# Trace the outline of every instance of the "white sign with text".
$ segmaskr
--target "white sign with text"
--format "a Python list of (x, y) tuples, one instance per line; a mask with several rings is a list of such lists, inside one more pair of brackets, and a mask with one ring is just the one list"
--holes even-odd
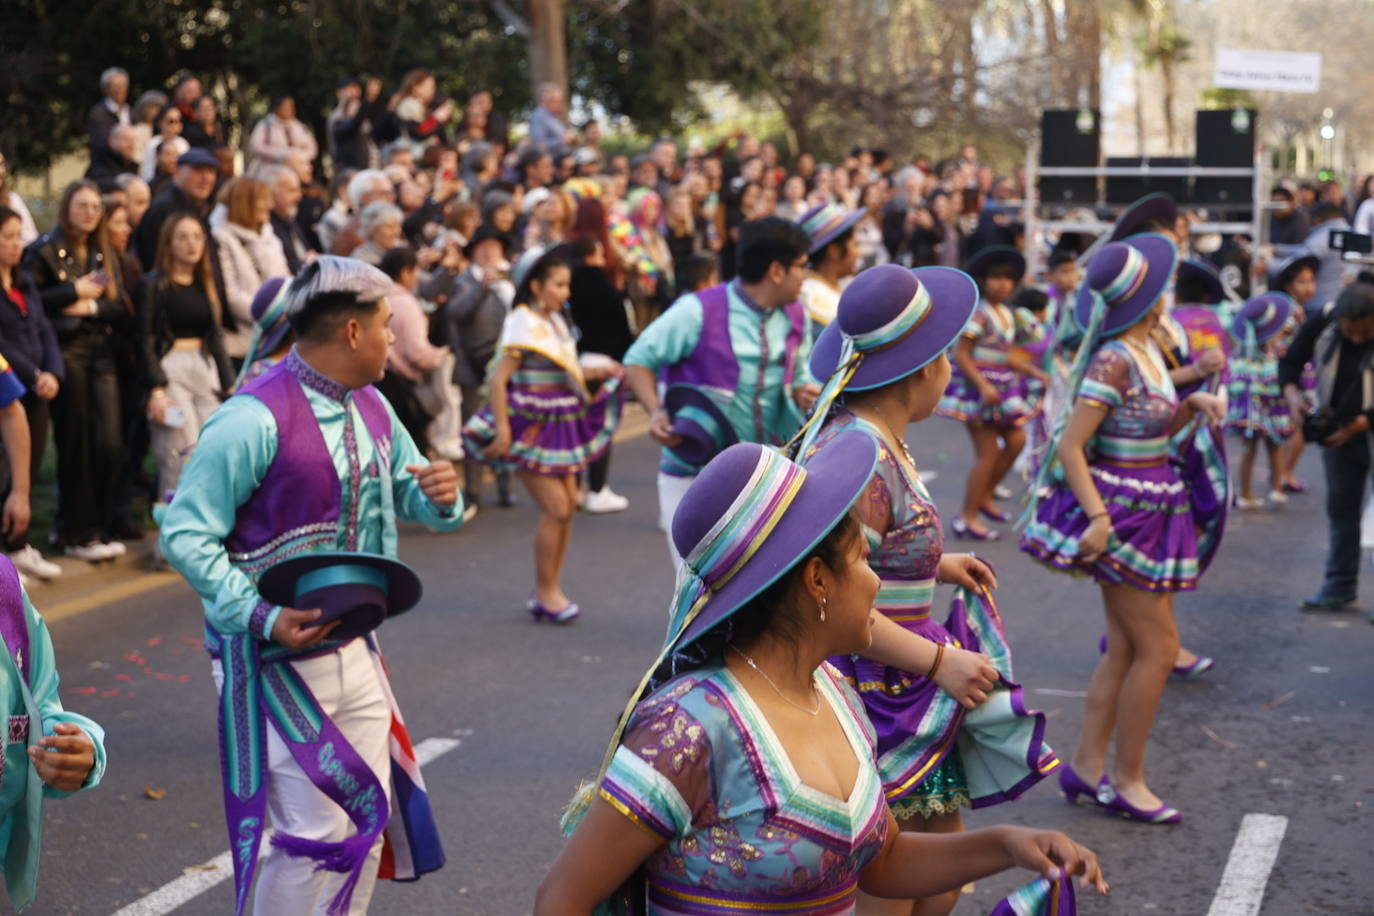
[(1319, 89), (1322, 55), (1317, 53), (1233, 49), (1217, 48), (1214, 84), (1219, 88), (1268, 91), (1314, 93)]

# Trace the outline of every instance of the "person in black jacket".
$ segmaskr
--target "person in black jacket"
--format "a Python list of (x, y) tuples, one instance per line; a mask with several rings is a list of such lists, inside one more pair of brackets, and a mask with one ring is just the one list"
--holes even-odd
[(128, 104), (129, 78), (127, 71), (117, 67), (110, 67), (102, 73), (100, 79), (101, 100), (90, 109), (87, 120), (89, 137), (88, 145), (93, 157), (106, 146), (110, 135), (116, 126), (131, 124), (131, 116)]
[[(633, 340), (624, 296), (614, 285), (605, 269), (605, 256), (598, 239), (585, 235), (574, 238), (571, 245), (573, 262), (569, 305), (573, 321), (579, 332), (578, 353), (600, 353), (620, 362)], [(608, 488), (608, 479), (612, 446), (608, 446), (602, 456), (589, 465), (584, 509), (594, 514), (623, 511), (629, 504), (627, 499)]]
[(222, 307), (213, 280), (209, 256), (209, 238), (196, 216), (184, 212), (167, 220), (162, 229), (155, 271), (145, 276), (137, 294), (146, 359), (146, 375), (150, 386), (147, 408), (154, 454), (158, 465), (158, 500), (162, 500), (175, 489), (181, 472), (198, 439), (200, 429), (231, 389), (234, 381), (221, 326)]
[(112, 273), (110, 253), (102, 227), (103, 204), (96, 184), (85, 179), (70, 183), (61, 196), (58, 225), (34, 242), (25, 253), (24, 266), (30, 272), (60, 344), (67, 377), (52, 403), (59, 486), (59, 527), (68, 555), (94, 562), (125, 554), (124, 544), (110, 540), (113, 490), (123, 462), (123, 441), (118, 380), (112, 344), (113, 326), (127, 314)]
[(133, 159), (135, 136), (133, 128), (127, 125), (117, 125), (111, 131), (105, 145), (93, 155), (84, 177), (98, 183), (102, 190), (107, 192), (116, 187), (114, 179), (121, 174), (137, 174), (139, 170), (138, 165)]
[(377, 151), (374, 135), (374, 127), (386, 113), (386, 101), (382, 96), (380, 79), (369, 78), (364, 89), (356, 78), (346, 77), (337, 85), (339, 103), (327, 120), (329, 149), (335, 173), (343, 169), (365, 169), (373, 166)]
[[(37, 481), (48, 433), (50, 401), (57, 395), (65, 375), (64, 365), (54, 329), (46, 317), (40, 296), (29, 274), (20, 269), (22, 254), (21, 232), (22, 220), (17, 212), (0, 205), (0, 353), (27, 390), (21, 399), (30, 432), (29, 482)], [(48, 579), (61, 574), (61, 567), (45, 559), (29, 542), (26, 530), (4, 532), (3, 547), (21, 573)], [(4, 490), (8, 491), (11, 477), (6, 473)]]

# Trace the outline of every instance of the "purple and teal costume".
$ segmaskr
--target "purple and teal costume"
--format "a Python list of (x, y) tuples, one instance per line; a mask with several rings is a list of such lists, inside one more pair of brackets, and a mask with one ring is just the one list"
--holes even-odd
[(1165, 372), (1159, 383), (1146, 376), (1121, 340), (1109, 340), (1094, 353), (1076, 397), (1108, 411), (1087, 449), (1091, 476), (1108, 512), (1113, 531), (1104, 554), (1090, 564), (1079, 558), (1079, 541), (1090, 522), (1061, 473), (1055, 477), (1022, 536), (1020, 549), (1054, 569), (1090, 575), (1102, 582), (1128, 585), (1151, 592), (1195, 590), (1199, 574), (1198, 526), (1191, 491), (1171, 460), (1171, 427), (1178, 408), (1178, 397)]
[(922, 482), (893, 455), (877, 427), (843, 409), (823, 429), (809, 455), (819, 453), (841, 433), (858, 429), (878, 445), (878, 466), (856, 505), (870, 547), (869, 564), (882, 580), (874, 608), (905, 629), (935, 643), (952, 645), (986, 654), (1003, 675), (1003, 682), (978, 709), (969, 712), (932, 680), (853, 655), (830, 660), (858, 692), (876, 735), (877, 757), (886, 799), (900, 819), (950, 814), (962, 807), (983, 807), (1017, 798), (1060, 765), (1044, 739), (1045, 719), (1042, 713), (1026, 711), (1021, 687), (1011, 681), (1011, 655), (1000, 618), (990, 600), (959, 594), (943, 623), (932, 619), (937, 568), (943, 553), (943, 535), (938, 514)]
[(1020, 333), (1012, 309), (1006, 305), (995, 306), (983, 300), (961, 336), (973, 341), (972, 358), (979, 372), (1000, 394), (1001, 402), (996, 405), (985, 404), (977, 386), (953, 362), (951, 380), (937, 408), (939, 414), (965, 422), (988, 425), (999, 428), (1019, 428), (1031, 421), (1039, 408), (1029, 400), (1024, 377), (1010, 367), (1009, 361), (1012, 350), (1030, 341)]
[[(419, 772), (398, 709), (391, 705), (392, 760), (390, 800), (378, 777), (328, 718), (289, 662), (336, 652), (346, 643), (328, 640), (300, 654), (270, 640), (279, 609), (261, 598), (254, 583), (277, 561), (303, 553), (336, 550), (363, 551), (397, 556), (396, 516), (445, 531), (461, 525), (462, 505), (440, 508), (425, 496), (407, 466), (427, 463), (384, 399), (372, 386), (352, 391), (312, 369), (293, 349), (281, 363), (250, 383), (211, 417), (162, 522), (162, 551), (201, 596), (206, 616), (205, 645), (224, 670), (219, 715), (226, 812), (235, 868), (237, 912), (245, 910), (266, 826), (267, 796), (266, 728), (275, 728), (302, 770), (324, 794), (348, 811), (358, 832), (339, 843), (327, 843), (276, 834), (271, 842), (289, 854), (313, 857), (323, 867), (349, 876), (333, 905), (346, 907), (368, 852), (385, 830), (382, 877), (413, 878), (442, 866), (444, 859)], [(365, 637), (384, 686), (388, 683), (374, 637)]]
[(619, 423), (622, 400), (619, 377), (605, 380), (594, 395), (590, 394), (581, 374), (573, 335), (561, 315), (546, 315), (526, 305), (518, 305), (505, 320), (496, 360), (510, 354), (520, 361), (507, 386), (507, 414), (512, 440), (508, 454), (498, 459), (483, 459), (480, 452), (496, 438), (496, 427), (491, 405), (486, 406), (466, 423), (462, 432), (466, 452), (500, 470), (523, 470), (542, 475), (558, 476), (575, 474), (605, 453)]

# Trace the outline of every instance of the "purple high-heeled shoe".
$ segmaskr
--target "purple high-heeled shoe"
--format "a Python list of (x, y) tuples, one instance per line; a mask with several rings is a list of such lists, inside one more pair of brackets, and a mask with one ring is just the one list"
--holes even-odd
[(1059, 773), (1059, 785), (1065, 800), (1071, 804), (1076, 804), (1079, 796), (1087, 796), (1092, 805), (1101, 806), (1097, 795), (1107, 783), (1106, 776), (1102, 776), (1096, 788), (1090, 785), (1077, 774), (1068, 763), (1062, 763)]
[(950, 529), (956, 539), (962, 540), (966, 539), (980, 541), (994, 541), (999, 540), (1001, 536), (1000, 532), (993, 530), (978, 531), (969, 526), (962, 517), (956, 516), (950, 522)]
[[(1174, 665), (1171, 670), (1172, 675), (1184, 679), (1190, 679), (1198, 676), (1212, 669), (1215, 663), (1214, 658), (1202, 656), (1195, 656), (1194, 662), (1186, 665)], [(1099, 654), (1105, 654), (1107, 650), (1107, 637), (1104, 633), (1099, 642)]]
[(1181, 822), (1182, 816), (1180, 812), (1164, 803), (1154, 809), (1148, 810), (1135, 807), (1121, 796), (1104, 776), (1103, 783), (1097, 790), (1097, 799), (1106, 809), (1123, 817), (1143, 823), (1156, 824), (1176, 824)]
[(561, 610), (555, 611), (545, 607), (532, 596), (527, 602), (526, 607), (536, 623), (546, 620), (558, 624), (572, 623), (580, 614), (580, 607), (575, 603), (571, 602)]

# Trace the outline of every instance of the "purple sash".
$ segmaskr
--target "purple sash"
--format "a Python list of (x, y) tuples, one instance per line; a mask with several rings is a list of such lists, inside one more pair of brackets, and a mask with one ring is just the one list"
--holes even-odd
[(10, 559), (0, 554), (0, 633), (26, 685), (30, 678), (29, 639), (27, 619), (24, 608), (23, 591), (17, 571)]
[[(337, 651), (342, 642), (326, 642), (306, 653), (297, 653), (252, 633), (224, 635), (207, 627), (207, 646), (222, 662), (224, 679), (219, 708), (221, 759), (227, 822), (235, 870), (236, 912), (242, 914), (247, 908), (265, 828), (267, 801), (266, 729), (270, 721), (312, 783), (347, 812), (359, 832), (341, 842), (323, 842), (277, 833), (271, 844), (290, 855), (315, 858), (317, 868), (349, 875), (328, 909), (331, 914), (346, 912), (371, 847), (387, 825), (390, 813), (382, 784), (316, 702), (308, 686), (287, 662)], [(252, 383), (239, 396), (257, 397), (273, 414), (278, 429), (278, 450), (265, 481), (239, 510), (234, 531), (224, 540), (232, 561), (253, 578), (282, 557), (309, 551), (335, 549), (340, 535), (341, 482), (301, 384), (294, 374), (294, 351), (289, 358)], [(374, 444), (378, 468), (358, 476), (390, 479), (390, 420), (381, 397), (369, 386), (352, 395)], [(347, 549), (356, 549), (356, 519), (344, 522)], [(390, 486), (383, 481), (383, 510), (390, 513)], [(387, 554), (395, 554), (393, 531), (383, 539)], [(351, 492), (349, 506), (357, 509), (358, 492)]]

